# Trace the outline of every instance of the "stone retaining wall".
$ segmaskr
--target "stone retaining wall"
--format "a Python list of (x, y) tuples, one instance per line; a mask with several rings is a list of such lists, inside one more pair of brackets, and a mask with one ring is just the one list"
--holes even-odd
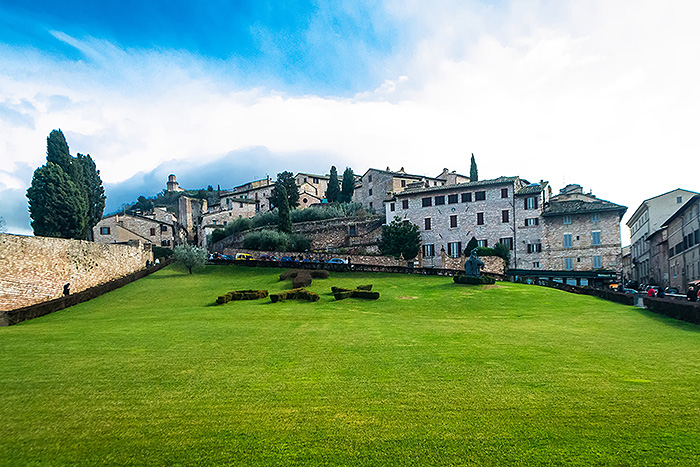
[(143, 268), (147, 261), (154, 261), (150, 245), (135, 242), (131, 244), (101, 244), (80, 240), (0, 234), (0, 310), (11, 310), (58, 298), (63, 295), (63, 286), (69, 282), (71, 293), (79, 292), (127, 275)]

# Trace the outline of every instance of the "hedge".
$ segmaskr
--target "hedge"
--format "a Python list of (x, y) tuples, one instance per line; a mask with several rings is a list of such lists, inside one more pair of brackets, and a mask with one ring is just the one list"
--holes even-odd
[(689, 302), (685, 302), (674, 300), (669, 300), (657, 298), (644, 297), (643, 300), (645, 307), (652, 312), (660, 314), (676, 319), (696, 324), (700, 324), (700, 304)]
[(249, 300), (255, 300), (267, 297), (269, 295), (267, 290), (254, 290), (251, 289), (247, 290), (231, 291), (224, 295), (218, 297), (216, 301), (217, 304), (224, 304), (230, 301)]
[(349, 298), (360, 298), (373, 300), (377, 300), (380, 295), (378, 292), (371, 292), (372, 285), (370, 284), (358, 286), (356, 289), (350, 289), (338, 287), (332, 287), (331, 289), (334, 296), (336, 300), (341, 300)]
[(301, 300), (305, 300), (315, 302), (320, 299), (319, 295), (315, 293), (302, 288), (296, 288), (286, 291), (280, 292), (276, 294), (270, 294), (269, 296), (272, 302), (275, 303), (279, 301), (292, 300), (292, 299)]
[(459, 275), (457, 276), (453, 276), (454, 283), (462, 284), (475, 285), (482, 285), (486, 284), (489, 285), (495, 283), (495, 279), (491, 277), (487, 276), (478, 276), (480, 277)]

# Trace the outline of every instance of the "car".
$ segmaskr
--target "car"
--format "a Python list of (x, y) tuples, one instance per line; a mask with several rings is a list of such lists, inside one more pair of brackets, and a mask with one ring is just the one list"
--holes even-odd
[(235, 256), (235, 260), (243, 260), (250, 261), (255, 259), (252, 256), (252, 255), (245, 253), (237, 253)]
[(292, 263), (296, 262), (296, 259), (292, 257), (286, 256), (284, 256), (280, 258), (280, 262), (288, 262)]
[(665, 292), (667, 294), (679, 294), (680, 292), (678, 288), (674, 287), (666, 287)]
[(263, 261), (272, 261), (276, 262), (279, 261), (279, 258), (273, 255), (264, 254), (260, 256), (260, 260)]
[(343, 259), (339, 258), (332, 258), (326, 262), (329, 264), (347, 264), (347, 261)]
[(620, 289), (622, 293), (627, 294), (637, 294), (639, 293), (637, 290), (628, 288), (623, 288), (625, 289)]

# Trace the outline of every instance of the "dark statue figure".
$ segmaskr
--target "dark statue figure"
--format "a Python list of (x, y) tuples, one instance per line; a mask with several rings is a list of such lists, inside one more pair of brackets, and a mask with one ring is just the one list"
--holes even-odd
[(469, 258), (465, 263), (465, 272), (466, 276), (479, 277), (481, 273), (481, 269), (484, 265), (484, 262), (478, 259), (476, 252), (478, 251), (475, 247), (471, 252)]

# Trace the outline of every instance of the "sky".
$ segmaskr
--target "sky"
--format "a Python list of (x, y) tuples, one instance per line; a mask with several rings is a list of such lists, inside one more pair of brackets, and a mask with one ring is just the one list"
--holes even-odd
[(9, 233), (32, 234), (25, 195), (35, 169), (45, 163), (47, 137), (53, 128), (63, 130), (72, 153), (91, 154), (98, 167), (108, 195), (106, 213), (142, 195), (151, 196), (164, 189), (167, 175), (174, 172), (183, 188), (217, 187), (228, 188), (283, 171), (328, 173), (331, 165), (361, 174), (371, 167), (435, 176), (445, 167), (468, 175), (471, 153), (475, 155), (481, 179), (517, 175), (530, 181), (548, 180), (555, 192), (573, 182), (601, 198), (629, 207), (622, 229), (623, 244), (630, 242), (625, 222), (643, 200), (680, 187), (699, 192), (700, 27), (700, 2), (635, 0), (494, 0), (278, 1), (89, 1), (0, 0), (0, 214)]

